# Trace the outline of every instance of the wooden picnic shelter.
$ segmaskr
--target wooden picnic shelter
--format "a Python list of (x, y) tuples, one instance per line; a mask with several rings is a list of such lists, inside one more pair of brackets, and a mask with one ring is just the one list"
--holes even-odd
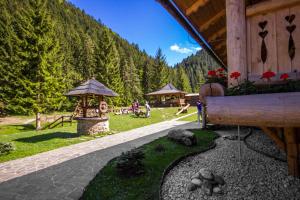
[[(233, 72), (240, 72), (240, 83), (247, 80), (254, 81), (256, 85), (273, 84), (283, 83), (280, 79), (281, 74), (287, 74), (290, 80), (300, 80), (300, 0), (158, 0), (162, 5), (216, 61), (231, 74)], [(266, 134), (272, 138), (277, 145), (287, 153), (288, 167), (289, 174), (300, 177), (300, 111), (299, 107), (300, 97), (300, 92), (265, 94), (261, 94), (242, 96), (218, 96), (224, 93), (205, 86), (200, 91), (200, 96), (205, 106), (207, 122), (221, 124), (253, 126), (260, 127)], [(267, 81), (261, 78), (263, 73), (268, 71), (273, 71), (277, 75)], [(228, 77), (229, 87), (239, 84), (236, 80)]]
[(184, 97), (186, 93), (186, 92), (179, 90), (176, 88), (170, 83), (169, 83), (162, 88), (160, 90), (156, 91), (146, 94), (148, 97), (151, 105), (157, 107), (166, 107), (179, 106), (183, 106), (185, 103), (185, 101)]

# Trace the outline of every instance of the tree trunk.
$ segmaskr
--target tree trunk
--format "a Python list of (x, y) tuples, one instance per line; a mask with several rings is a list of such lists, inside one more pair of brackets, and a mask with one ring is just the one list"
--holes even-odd
[(40, 113), (38, 113), (40, 112), (36, 113), (36, 130), (40, 130), (41, 128), (41, 122)]

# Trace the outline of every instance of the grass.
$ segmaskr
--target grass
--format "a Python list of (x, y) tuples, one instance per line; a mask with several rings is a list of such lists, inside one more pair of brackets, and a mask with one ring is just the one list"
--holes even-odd
[[(196, 135), (198, 143), (196, 146), (188, 147), (178, 144), (169, 140), (165, 137), (156, 140), (139, 148), (141, 148), (145, 154), (144, 165), (145, 165), (146, 173), (140, 176), (131, 178), (123, 178), (118, 176), (116, 170), (116, 159), (111, 160), (97, 175), (88, 185), (82, 197), (85, 200), (95, 200), (99, 199), (112, 200), (137, 200), (158, 199), (159, 194), (160, 180), (163, 172), (170, 163), (180, 157), (193, 152), (206, 149), (212, 142), (215, 136), (214, 132), (208, 131), (192, 130)], [(163, 145), (165, 148), (165, 152), (158, 152), (153, 149), (159, 144)]]
[(0, 162), (4, 162), (6, 161), (24, 157), (51, 150), (61, 147), (66, 146), (77, 143), (94, 139), (97, 137), (101, 137), (106, 135), (128, 130), (144, 126), (163, 121), (177, 117), (175, 114), (178, 108), (164, 108), (162, 109), (152, 109), (150, 118), (137, 118), (132, 115), (110, 115), (110, 127), (111, 131), (108, 133), (101, 134), (94, 136), (88, 136), (78, 135), (76, 132), (76, 123), (72, 123), (72, 125), (67, 124), (63, 127), (57, 127), (52, 129), (37, 131), (34, 130), (34, 123), (26, 125), (4, 125), (0, 126), (0, 142), (12, 142), (17, 149), (9, 154), (0, 156)]
[(196, 122), (197, 122), (198, 118), (197, 120), (197, 113), (194, 114), (186, 117), (185, 117), (179, 120), (183, 121)]

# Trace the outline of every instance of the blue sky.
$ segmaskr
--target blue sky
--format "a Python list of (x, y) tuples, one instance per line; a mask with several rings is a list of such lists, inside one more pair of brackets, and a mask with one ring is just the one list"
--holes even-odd
[(99, 19), (106, 25), (116, 32), (122, 37), (128, 40), (129, 42), (138, 44), (141, 49), (145, 49), (147, 53), (154, 56), (159, 46), (161, 48), (166, 57), (166, 59), (169, 65), (173, 65), (179, 62), (184, 58), (199, 50), (199, 46), (178, 23), (159, 3), (154, 0), (68, 0), (78, 7), (84, 10), (84, 11), (98, 20)]

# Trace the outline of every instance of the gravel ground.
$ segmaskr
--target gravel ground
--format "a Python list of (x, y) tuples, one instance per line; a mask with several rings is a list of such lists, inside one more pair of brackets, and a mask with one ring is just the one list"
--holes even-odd
[[(162, 188), (162, 197), (166, 200), (182, 200), (189, 199), (193, 200), (208, 199), (214, 199), (221, 200), (226, 199), (235, 200), (239, 199), (250, 200), (257, 200), (261, 199), (266, 200), (278, 200), (282, 199), (287, 200), (300, 200), (300, 180), (287, 175), (287, 164), (265, 156), (249, 149), (241, 142), (242, 152), (242, 161), (240, 165), (239, 161), (238, 150), (239, 142), (235, 140), (225, 140), (221, 137), (216, 140), (217, 146), (216, 148), (201, 154), (187, 158), (174, 168), (170, 172), (166, 177)], [(190, 183), (192, 175), (199, 171), (200, 168), (208, 168), (214, 173), (220, 175), (225, 179), (226, 183), (222, 188), (224, 193), (220, 195), (213, 194), (212, 196), (205, 196), (199, 187), (196, 191), (189, 192), (186, 186)], [(221, 136), (235, 134), (233, 131), (217, 131)], [(260, 137), (255, 137), (259, 134), (255, 134), (250, 140), (260, 140)], [(272, 145), (272, 143), (268, 143), (268, 145)]]
[(253, 130), (252, 134), (247, 138), (246, 139), (247, 144), (252, 148), (265, 153), (269, 155), (277, 158), (286, 161), (286, 155), (284, 151), (280, 150), (270, 138), (260, 130)]

